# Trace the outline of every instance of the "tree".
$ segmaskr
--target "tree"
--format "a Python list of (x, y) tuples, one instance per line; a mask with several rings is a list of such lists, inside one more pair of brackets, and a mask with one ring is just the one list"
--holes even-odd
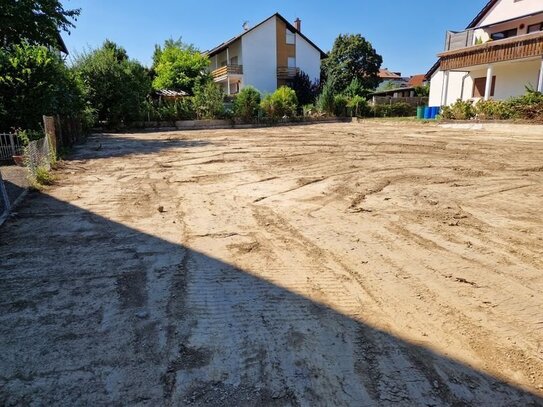
[(80, 13), (80, 9), (65, 10), (59, 0), (2, 0), (0, 3), (0, 45), (3, 47), (20, 44), (24, 42), (52, 47), (58, 47), (59, 43), (59, 32), (63, 31), (67, 32), (74, 27), (74, 22)]
[(316, 103), (317, 107), (320, 111), (332, 116), (335, 112), (334, 87), (335, 87), (334, 80), (329, 77), (323, 86), (322, 91), (318, 98)]
[(151, 89), (151, 80), (148, 70), (137, 61), (129, 59), (125, 50), (114, 43), (106, 40), (102, 47), (77, 57), (74, 63), (74, 69), (87, 88), (87, 101), (96, 111), (98, 119), (107, 121), (112, 126), (124, 121), (135, 120), (139, 117), (142, 106)]
[(314, 103), (318, 93), (319, 83), (317, 82), (312, 82), (309, 77), (305, 72), (301, 71), (296, 73), (294, 77), (290, 82), (290, 86), (295, 92), (300, 106)]
[(206, 70), (209, 64), (208, 57), (200, 53), (194, 46), (185, 44), (180, 41), (171, 40), (166, 40), (163, 47), (155, 46), (155, 50), (153, 58), (153, 66), (152, 70), (155, 76), (153, 80), (153, 87), (156, 89), (167, 89), (180, 90), (193, 94), (195, 88), (210, 80), (209, 74)]
[(13, 127), (20, 127), (26, 129), (39, 129), (42, 121), (42, 115), (52, 115), (56, 114), (71, 115), (76, 115), (84, 110), (83, 95), (84, 91), (82, 83), (78, 79), (65, 65), (59, 55), (46, 47), (26, 44), (12, 46), (8, 49), (0, 49), (0, 106), (4, 106), (0, 112), (0, 123), (4, 130)]
[(347, 34), (338, 36), (335, 41), (333, 47), (323, 65), (325, 76), (329, 79), (333, 79), (335, 93), (342, 93), (355, 78), (359, 80), (363, 89), (375, 89), (379, 83), (378, 71), (382, 63), (382, 57), (378, 54), (369, 41), (359, 34), (353, 35)]

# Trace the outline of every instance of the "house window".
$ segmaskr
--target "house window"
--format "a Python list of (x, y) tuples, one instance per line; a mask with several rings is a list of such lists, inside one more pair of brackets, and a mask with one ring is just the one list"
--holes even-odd
[(491, 34), (491, 36), (490, 36), (492, 40), (500, 40), (512, 37), (517, 36), (518, 31), (516, 27), (513, 29), (507, 30)]
[[(477, 98), (484, 97), (485, 95), (486, 81), (486, 77), (483, 77), (479, 78), (475, 78), (474, 81), (473, 93), (472, 97)], [(496, 79), (496, 75), (492, 77), (492, 82), (490, 96), (493, 97), (495, 92)]]
[(232, 57), (230, 61), (230, 64), (233, 65), (238, 65), (238, 56), (234, 56), (236, 57)]
[(296, 38), (296, 34), (287, 29), (286, 30), (286, 43), (289, 44), (295, 44)]
[(288, 68), (296, 68), (296, 58), (294, 57), (288, 57)]
[(527, 33), (532, 33), (536, 32), (543, 31), (543, 23), (540, 23), (536, 24), (528, 26)]

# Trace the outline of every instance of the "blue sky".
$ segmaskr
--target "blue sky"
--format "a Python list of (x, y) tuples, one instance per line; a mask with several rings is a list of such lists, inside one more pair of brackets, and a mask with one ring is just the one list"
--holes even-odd
[(302, 22), (302, 31), (326, 52), (330, 49), (336, 36), (341, 33), (360, 33), (368, 39), (384, 59), (383, 66), (406, 75), (426, 72), (436, 60), (435, 54), (442, 50), (446, 29), (462, 30), (484, 6), (488, 0), (419, 0), (415, 1), (397, 0), (374, 1), (366, 0), (321, 1), (317, 0), (225, 1), (203, 0), (64, 0), (65, 8), (81, 8), (82, 12), (71, 35), (64, 34), (64, 39), (71, 53), (99, 46), (107, 37), (126, 48), (130, 56), (149, 66), (155, 43), (162, 43), (165, 39), (182, 37), (183, 41), (194, 44), (202, 50), (209, 49), (242, 31), (242, 24), (246, 19), (253, 25), (279, 11), (289, 22), (300, 16)]

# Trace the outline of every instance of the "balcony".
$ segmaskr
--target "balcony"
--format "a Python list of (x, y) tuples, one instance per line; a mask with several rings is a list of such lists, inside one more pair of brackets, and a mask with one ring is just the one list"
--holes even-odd
[(219, 81), (224, 79), (230, 75), (243, 75), (243, 66), (241, 65), (234, 65), (230, 64), (230, 65), (223, 66), (219, 68), (212, 71), (211, 74), (213, 78), (215, 81)]
[(283, 67), (278, 67), (277, 70), (277, 78), (280, 79), (290, 79), (294, 77), (300, 70), (299, 68)]
[(490, 41), (483, 44), (454, 49), (438, 54), (441, 60), (440, 69), (446, 71), (481, 65), (485, 65), (493, 63), (510, 61), (543, 56), (543, 31), (530, 34), (522, 35), (501, 40)]

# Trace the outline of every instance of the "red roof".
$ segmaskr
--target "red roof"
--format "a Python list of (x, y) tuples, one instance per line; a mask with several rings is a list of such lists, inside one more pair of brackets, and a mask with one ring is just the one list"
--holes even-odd
[(389, 70), (385, 68), (386, 69), (380, 69), (379, 72), (379, 77), (382, 79), (402, 79), (401, 75), (398, 73), (389, 71)]
[(425, 81), (425, 74), (412, 75), (408, 82), (408, 86), (416, 87), (420, 86), (423, 86)]

